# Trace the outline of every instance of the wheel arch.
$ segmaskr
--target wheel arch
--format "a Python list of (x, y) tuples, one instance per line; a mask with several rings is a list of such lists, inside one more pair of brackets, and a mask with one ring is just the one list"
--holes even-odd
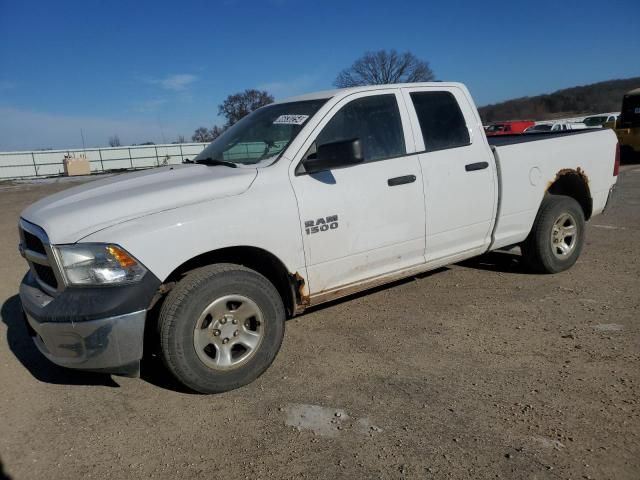
[(173, 270), (161, 285), (162, 293), (168, 292), (174, 284), (190, 272), (198, 268), (218, 263), (231, 263), (241, 265), (256, 271), (265, 277), (274, 285), (281, 297), (288, 317), (294, 316), (304, 310), (308, 298), (305, 294), (305, 278), (297, 272), (290, 272), (285, 265), (276, 255), (259, 247), (247, 246), (235, 246), (212, 250), (198, 255), (184, 262)]
[(588, 220), (591, 216), (593, 208), (593, 202), (589, 185), (589, 179), (584, 171), (579, 167), (576, 169), (564, 169), (558, 172), (555, 178), (547, 187), (546, 194), (551, 195), (562, 195), (570, 197), (577, 201), (580, 205), (584, 214), (585, 220)]

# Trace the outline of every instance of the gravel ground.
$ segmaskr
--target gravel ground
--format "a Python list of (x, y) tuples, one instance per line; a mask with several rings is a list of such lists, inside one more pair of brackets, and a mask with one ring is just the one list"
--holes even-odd
[(5, 475), (12, 479), (127, 478), (379, 478), (640, 479), (639, 361), (640, 357), (640, 166), (625, 166), (619, 181), (619, 195), (609, 212), (590, 221), (584, 254), (572, 270), (553, 276), (531, 275), (521, 269), (517, 253), (495, 253), (331, 304), (289, 321), (282, 351), (271, 368), (253, 384), (223, 395), (205, 396), (188, 393), (172, 382), (152, 358), (145, 366), (141, 380), (67, 371), (50, 364), (34, 349), (21, 320), (16, 288), (27, 267), (16, 251), (18, 213), (36, 199), (73, 185), (65, 181), (0, 187), (0, 304), (0, 455)]

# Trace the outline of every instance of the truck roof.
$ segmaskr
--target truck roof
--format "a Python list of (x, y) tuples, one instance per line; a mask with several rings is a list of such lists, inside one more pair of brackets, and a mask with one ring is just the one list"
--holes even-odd
[(416, 83), (403, 83), (395, 84), (373, 85), (337, 89), (321, 91), (291, 97), (280, 100), (274, 103), (287, 103), (297, 101), (315, 100), (322, 99), (327, 99), (338, 96), (345, 96), (350, 94), (377, 90), (390, 88), (405, 87), (439, 87), (441, 88), (464, 87), (461, 83), (455, 82), (418, 82)]

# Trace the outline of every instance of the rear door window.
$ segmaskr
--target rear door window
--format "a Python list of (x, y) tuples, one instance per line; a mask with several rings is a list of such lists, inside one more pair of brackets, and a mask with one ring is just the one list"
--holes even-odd
[(454, 96), (449, 92), (412, 92), (410, 95), (418, 118), (424, 141), (426, 151), (432, 151), (459, 147), (469, 145), (470, 141), (469, 131), (461, 110)]

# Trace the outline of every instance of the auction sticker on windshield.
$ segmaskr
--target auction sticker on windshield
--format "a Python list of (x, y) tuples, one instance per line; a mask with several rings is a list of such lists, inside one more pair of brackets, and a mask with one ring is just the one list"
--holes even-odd
[(306, 121), (309, 116), (307, 115), (281, 115), (275, 120), (274, 120), (273, 124), (299, 125), (302, 125)]

